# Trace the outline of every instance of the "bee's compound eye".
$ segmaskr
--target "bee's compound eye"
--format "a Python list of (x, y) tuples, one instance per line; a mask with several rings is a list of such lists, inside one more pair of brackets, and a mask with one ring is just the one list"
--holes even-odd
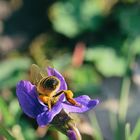
[(43, 83), (44, 88), (52, 90), (57, 89), (55, 88), (59, 85), (59, 81), (55, 78), (52, 77), (45, 79)]

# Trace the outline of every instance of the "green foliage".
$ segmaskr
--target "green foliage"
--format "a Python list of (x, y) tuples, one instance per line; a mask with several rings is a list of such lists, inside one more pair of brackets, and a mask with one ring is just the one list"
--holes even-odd
[(15, 140), (15, 138), (3, 127), (0, 123), (0, 134), (1, 136), (5, 136), (5, 138), (7, 138), (9, 140)]
[(8, 106), (3, 99), (3, 98), (0, 97), (0, 113), (3, 114), (4, 121), (5, 125), (12, 125), (14, 122), (14, 116), (13, 118), (12, 114), (9, 109)]
[(86, 58), (84, 58), (88, 61), (89, 61), (93, 62), (99, 71), (104, 75), (108, 77), (111, 76), (123, 76), (125, 72), (126, 68), (126, 65), (124, 57), (120, 56), (117, 56), (116, 51), (111, 48), (107, 48), (103, 46), (97, 46), (93, 48), (89, 48), (86, 53)]
[(131, 135), (131, 139), (134, 140), (136, 140), (140, 138), (140, 118), (137, 122), (135, 127)]
[(77, 92), (81, 94), (90, 94), (92, 95), (97, 92), (100, 84), (101, 80), (100, 76), (98, 75), (97, 74), (93, 67), (91, 66), (89, 66), (85, 65), (85, 66), (78, 68), (71, 68), (70, 70), (70, 67), (68, 72), (70, 72), (71, 78), (73, 82), (70, 82), (71, 89), (72, 87), (76, 93)]
[(79, 34), (85, 30), (89, 29), (96, 30), (100, 25), (104, 10), (102, 9), (104, 8), (103, 5), (99, 4), (103, 1), (101, 0), (96, 0), (82, 1), (78, 0), (78, 1), (71, 0), (66, 2), (62, 1), (56, 2), (50, 9), (50, 18), (53, 24), (55, 30), (69, 37), (74, 37)]
[(24, 78), (27, 73), (27, 71), (31, 63), (30, 59), (26, 58), (19, 58), (15, 59), (11, 59), (3, 61), (0, 65), (0, 88), (3, 88), (8, 86), (9, 87), (14, 87), (16, 84), (20, 79), (24, 79)]
[(134, 128), (131, 134), (130, 129), (130, 125), (131, 124), (127, 123), (125, 128), (126, 132), (126, 136), (125, 139), (128, 140), (138, 140), (140, 137), (140, 119), (138, 119), (138, 120), (135, 127)]
[[(85, 123), (84, 130), (81, 130), (82, 135), (91, 135), (90, 140), (100, 140), (107, 139), (106, 135), (117, 140), (138, 140), (140, 137), (140, 120), (139, 115), (131, 119), (129, 123), (127, 123), (128, 107), (131, 106), (131, 100), (137, 106), (138, 106), (133, 99), (129, 97), (134, 96), (130, 91), (135, 74), (133, 70), (136, 63), (138, 66), (136, 59), (140, 59), (140, 5), (139, 0), (112, 0), (108, 1), (102, 0), (72, 0), (66, 1), (62, 0), (54, 1), (47, 1), (46, 8), (43, 14), (42, 10), (45, 5), (42, 1), (38, 1), (40, 5), (34, 1), (30, 1), (30, 8), (27, 1), (27, 8), (25, 0), (18, 0), (17, 3), (6, 1), (6, 9), (9, 8), (8, 13), (12, 17), (12, 13), (9, 13), (12, 9), (14, 14), (14, 20), (8, 24), (13, 25), (13, 21), (17, 24), (14, 27), (14, 32), (7, 35), (9, 39), (4, 42), (5, 34), (2, 30), (3, 24), (8, 33), (6, 26), (7, 23), (1, 19), (8, 20), (7, 15), (3, 14), (3, 7), (0, 11), (0, 75), (0, 140), (2, 136), (8, 140), (35, 140), (39, 139), (44, 140), (62, 140), (60, 139), (67, 140), (66, 136), (60, 133), (55, 133), (54, 129), (49, 129), (47, 134), (47, 128), (42, 128), (42, 132), (38, 132), (38, 127), (35, 121), (23, 114), (16, 97), (16, 85), (19, 80), (25, 80), (29, 79), (29, 68), (32, 62), (36, 62), (40, 66), (44, 58), (51, 58), (53, 65), (57, 69), (64, 75), (68, 83), (68, 87), (73, 90), (75, 97), (82, 94), (89, 94), (92, 98), (98, 97), (101, 103), (97, 109), (97, 114), (92, 112), (85, 114), (89, 119), (91, 123), (89, 124), (92, 129), (91, 133), (86, 134), (85, 129), (89, 129)], [(116, 113), (114, 108), (111, 110), (106, 110), (106, 104), (112, 99), (109, 94), (101, 90), (107, 85), (103, 81), (108, 81), (112, 78), (114, 81), (119, 78), (123, 80), (118, 84), (120, 84), (119, 94), (115, 95), (117, 90), (113, 86), (109, 88), (114, 88), (111, 97), (114, 97), (118, 104), (118, 108)], [(76, 46), (81, 42), (85, 45), (84, 55), (81, 66), (72, 64)], [(21, 17), (26, 21), (27, 25), (18, 23), (20, 20), (19, 12), (26, 11)], [(26, 32), (22, 34), (25, 28), (31, 28), (31, 31), (36, 33), (35, 35), (32, 33)], [(82, 129), (82, 124), (85, 120), (84, 119), (79, 123), (76, 124)], [(16, 45), (26, 39), (30, 41), (24, 42), (21, 46)], [(18, 24), (21, 25), (22, 31), (17, 31), (19, 27)], [(75, 58), (79, 60), (80, 50)], [(14, 38), (14, 34), (20, 38), (19, 40)], [(109, 123), (107, 126), (104, 126), (107, 119)], [(20, 6), (21, 6), (21, 11), (20, 11), (20, 7), (17, 11), (16, 6)], [(140, 88), (136, 85), (135, 86), (135, 91)], [(4, 6), (2, 2), (0, 2), (0, 7)], [(109, 118), (107, 118), (103, 113), (105, 112)], [(28, 22), (29, 18), (33, 23)], [(107, 130), (108, 126), (112, 130)], [(35, 9), (39, 6), (39, 10)], [(44, 34), (40, 34), (42, 30)], [(16, 16), (19, 19), (16, 21)], [(130, 123), (135, 121), (135, 124)], [(115, 103), (113, 101), (112, 107)], [(105, 127), (106, 130), (102, 129)], [(38, 15), (41, 17), (36, 17)]]
[(135, 5), (130, 8), (126, 6), (125, 8), (121, 8), (119, 12), (118, 14), (117, 12), (117, 15), (119, 18), (121, 26), (122, 29), (130, 35), (133, 36), (139, 35), (140, 33), (140, 22), (139, 18), (140, 8), (139, 8)]

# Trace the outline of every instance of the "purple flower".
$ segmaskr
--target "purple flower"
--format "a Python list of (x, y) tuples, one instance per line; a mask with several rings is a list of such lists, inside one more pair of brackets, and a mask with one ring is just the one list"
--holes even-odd
[[(56, 115), (60, 113), (62, 109), (66, 111), (67, 112), (71, 112), (82, 113), (87, 111), (95, 107), (99, 102), (97, 99), (93, 100), (90, 99), (89, 96), (85, 95), (80, 96), (76, 98), (73, 98), (81, 105), (80, 107), (78, 106), (73, 105), (67, 101), (64, 101), (65, 96), (63, 93), (60, 97), (56, 103), (52, 106), (51, 110), (49, 110), (47, 106), (38, 99), (38, 94), (36, 88), (35, 84), (34, 86), (30, 81), (25, 81), (21, 80), (23, 81), (19, 81), (16, 88), (16, 92), (18, 99), (20, 105), (24, 113), (31, 117), (36, 119), (39, 126), (44, 126), (50, 124), (53, 119)], [(56, 76), (60, 81), (60, 87), (57, 92), (61, 91), (62, 90), (67, 90), (67, 85), (64, 78), (58, 71), (54, 69), (49, 67), (48, 69), (47, 67), (48, 76)]]
[(74, 126), (73, 126), (67, 131), (67, 135), (69, 139), (70, 140), (82, 140), (81, 137), (81, 136), (78, 129)]
[(77, 137), (74, 131), (73, 130), (69, 130), (67, 135), (69, 138), (69, 140), (77, 140)]

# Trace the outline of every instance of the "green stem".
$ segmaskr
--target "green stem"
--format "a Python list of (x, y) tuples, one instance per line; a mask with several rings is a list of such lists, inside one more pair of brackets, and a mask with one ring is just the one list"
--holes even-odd
[(128, 122), (125, 126), (125, 140), (130, 140), (130, 124)]
[(124, 122), (126, 117), (127, 110), (128, 106), (128, 100), (130, 85), (130, 78), (127, 76), (123, 78), (122, 85), (121, 93), (120, 100), (119, 110), (118, 114), (119, 116), (119, 120), (120, 122)]
[(139, 118), (133, 131), (131, 135), (131, 140), (138, 140), (140, 137), (140, 118)]
[(53, 121), (51, 123), (52, 127), (53, 126), (58, 130), (67, 136), (68, 136), (69, 140), (81, 140), (81, 136), (79, 131), (76, 126), (74, 121), (66, 112), (62, 110), (58, 115), (54, 117)]
[(128, 41), (127, 40), (126, 45), (131, 47), (128, 48), (128, 52), (126, 60), (126, 71), (122, 81), (122, 84), (120, 94), (120, 101), (119, 105), (118, 118), (119, 119), (118, 122), (117, 135), (117, 139), (124, 139), (124, 135), (121, 134), (124, 134), (125, 123), (126, 117), (128, 106), (129, 93), (130, 89), (131, 82), (130, 77), (130, 66), (133, 64), (135, 55), (133, 51), (133, 49), (130, 45), (130, 42)]
[(97, 118), (95, 113), (91, 112), (93, 113), (89, 113), (89, 118), (91, 122), (91, 125), (95, 127), (93, 128), (97, 128), (95, 129), (94, 130), (94, 134), (93, 138), (96, 140), (103, 140), (103, 137), (100, 126), (99, 126)]

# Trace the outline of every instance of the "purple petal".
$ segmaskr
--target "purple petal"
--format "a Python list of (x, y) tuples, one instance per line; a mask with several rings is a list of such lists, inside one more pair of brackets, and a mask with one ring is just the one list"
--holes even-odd
[(81, 95), (83, 96), (80, 96), (76, 98), (74, 98), (81, 106), (82, 107), (76, 106), (75, 106), (67, 102), (64, 102), (63, 105), (64, 110), (66, 110), (68, 112), (73, 112), (82, 113), (87, 111), (95, 107), (99, 102), (99, 100), (97, 99), (92, 100), (88, 97), (90, 96), (85, 95)]
[(42, 106), (39, 102), (37, 98), (37, 95), (36, 90), (34, 85), (33, 85), (28, 81), (22, 81), (18, 82), (18, 83), (16, 87), (16, 92), (18, 99), (20, 105), (24, 113), (33, 118), (36, 118), (38, 114), (42, 113), (44, 111), (45, 107)]
[(62, 102), (64, 98), (64, 94), (62, 95), (61, 96), (56, 104), (54, 105), (50, 111), (46, 111), (42, 113), (37, 116), (37, 122), (39, 126), (44, 126), (49, 124), (53, 119), (62, 109)]
[(80, 130), (76, 129), (78, 128), (73, 125), (70, 126), (69, 124), (70, 127), (68, 131), (67, 130), (67, 135), (69, 139), (70, 140), (81, 140), (82, 139), (79, 131)]
[(47, 67), (48, 76), (56, 76), (60, 81), (60, 87), (58, 91), (58, 92), (62, 90), (67, 90), (67, 86), (66, 82), (64, 78), (56, 69), (49, 67)]
[(72, 130), (68, 130), (67, 135), (69, 139), (70, 140), (77, 140), (77, 137), (74, 131)]

